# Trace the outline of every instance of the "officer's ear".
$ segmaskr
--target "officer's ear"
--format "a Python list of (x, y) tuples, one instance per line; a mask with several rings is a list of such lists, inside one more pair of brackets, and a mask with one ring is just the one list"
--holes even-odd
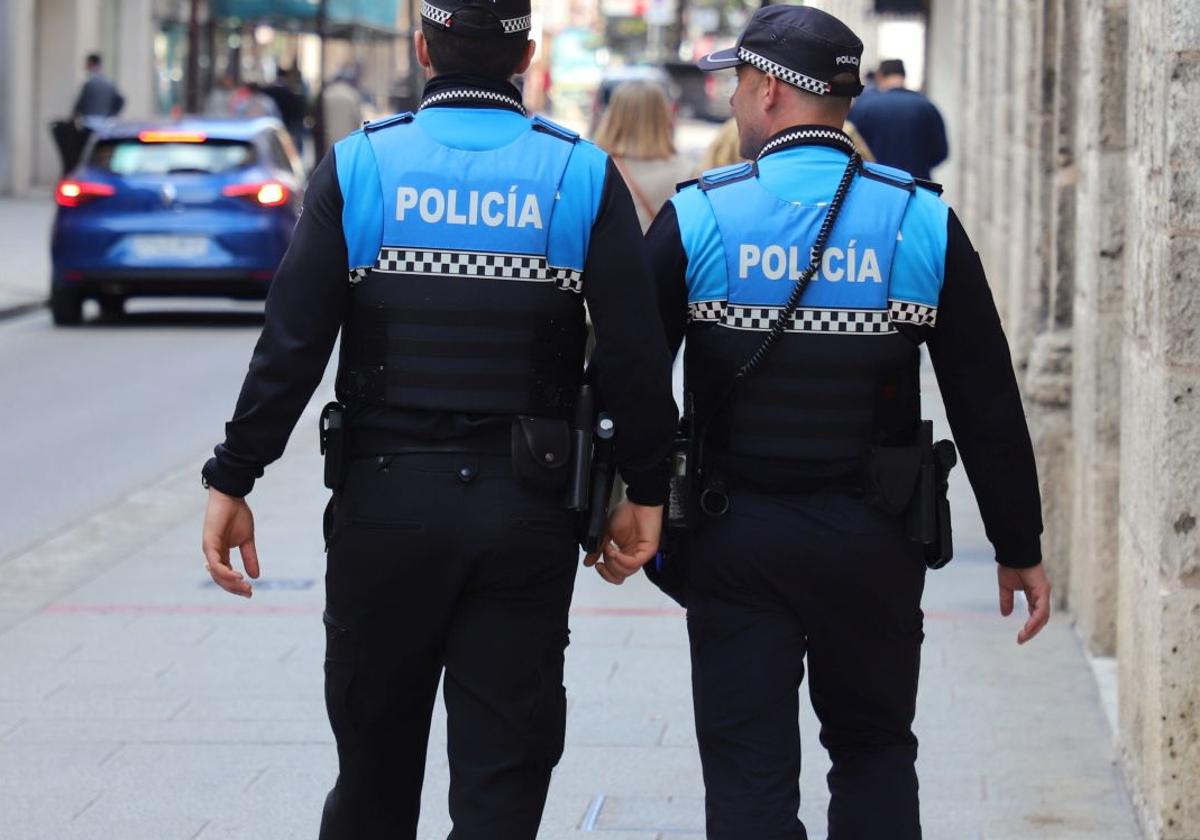
[(760, 94), (762, 103), (764, 110), (769, 112), (775, 108), (781, 103), (782, 89), (784, 83), (775, 76), (769, 73), (763, 75)]
[(513, 75), (521, 75), (527, 72), (533, 61), (537, 50), (537, 42), (533, 40), (529, 40), (527, 44), (525, 53), (520, 63), (516, 69)]
[(423, 31), (418, 29), (413, 35), (415, 52), (418, 63), (425, 71), (427, 76), (432, 77), (434, 70), (429, 52), (428, 43)]

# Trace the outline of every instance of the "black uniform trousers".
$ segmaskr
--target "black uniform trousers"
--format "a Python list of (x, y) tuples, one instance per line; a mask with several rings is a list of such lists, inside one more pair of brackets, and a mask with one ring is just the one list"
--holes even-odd
[(578, 548), (560, 493), (527, 489), (514, 481), (509, 455), (411, 454), (352, 460), (333, 522), (327, 570), (326, 702), (338, 749), (339, 777), (325, 804), (320, 840), (412, 840), (416, 835), (432, 710), (441, 676), (448, 720), (452, 840), (533, 840), (537, 834), (552, 770), (562, 753), (566, 710), (563, 669)]
[(798, 817), (800, 764), (799, 693), (807, 656), (810, 696), (821, 725), (820, 738), (831, 757), (828, 840), (915, 840), (920, 837), (916, 760), (917, 741), (912, 731), (924, 620), (920, 606), (925, 570), (920, 548), (906, 538), (901, 520), (874, 512), (864, 500), (834, 490), (796, 497), (737, 491), (726, 516), (708, 520), (693, 540), (688, 616), (697, 732), (706, 786), (707, 840), (805, 840), (807, 834)]

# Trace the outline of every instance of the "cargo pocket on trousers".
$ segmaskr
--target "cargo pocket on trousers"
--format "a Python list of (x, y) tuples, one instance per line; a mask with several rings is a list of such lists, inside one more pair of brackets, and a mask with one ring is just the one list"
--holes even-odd
[(335, 737), (339, 742), (354, 732), (356, 725), (352, 708), (352, 701), (357, 663), (357, 645), (353, 631), (325, 613), (323, 617), (326, 633), (325, 678), (325, 697), (327, 712)]

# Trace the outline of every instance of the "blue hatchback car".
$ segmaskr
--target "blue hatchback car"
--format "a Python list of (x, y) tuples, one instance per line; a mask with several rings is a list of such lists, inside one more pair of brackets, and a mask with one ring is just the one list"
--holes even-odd
[(276, 119), (216, 120), (195, 118), (167, 124), (122, 124), (101, 130), (89, 140), (81, 164), (56, 187), (57, 214), (53, 230), (51, 308), (56, 325), (79, 324), (84, 300), (96, 299), (107, 316), (122, 314), (125, 300), (134, 296), (199, 296), (262, 299), (287, 248), (299, 213), (304, 179), (301, 163), (283, 126)]

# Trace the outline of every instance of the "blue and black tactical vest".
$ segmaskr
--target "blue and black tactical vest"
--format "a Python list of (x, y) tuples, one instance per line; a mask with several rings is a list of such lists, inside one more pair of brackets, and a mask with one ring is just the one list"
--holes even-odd
[(344, 200), (343, 226), (348, 250), (352, 301), (343, 339), (337, 392), (351, 404), (478, 414), (561, 416), (570, 412), (582, 375), (586, 337), (582, 277), (591, 229), (598, 209), (605, 157), (572, 132), (536, 117), (515, 141), (498, 149), (477, 151), (449, 147), (431, 136), (412, 115), (406, 114), (366, 126), (336, 146), (337, 169)]
[[(906, 172), (867, 163), (851, 187), (816, 274), (783, 336), (762, 365), (718, 411), (716, 406), (737, 371), (763, 342), (811, 258), (811, 251), (828, 210), (828, 203), (799, 204), (776, 195), (762, 183), (756, 164), (744, 164), (711, 172), (673, 199), (688, 259), (690, 327), (687, 334), (687, 377), (698, 417), (714, 417), (708, 442), (714, 456), (744, 465), (764, 461), (855, 469), (871, 445), (910, 443), (920, 418), (919, 345), (936, 318), (945, 243), (944, 233), (903, 247), (942, 251), (923, 268), (895, 270), (902, 223), (919, 188)], [(840, 155), (823, 149), (808, 154)]]

